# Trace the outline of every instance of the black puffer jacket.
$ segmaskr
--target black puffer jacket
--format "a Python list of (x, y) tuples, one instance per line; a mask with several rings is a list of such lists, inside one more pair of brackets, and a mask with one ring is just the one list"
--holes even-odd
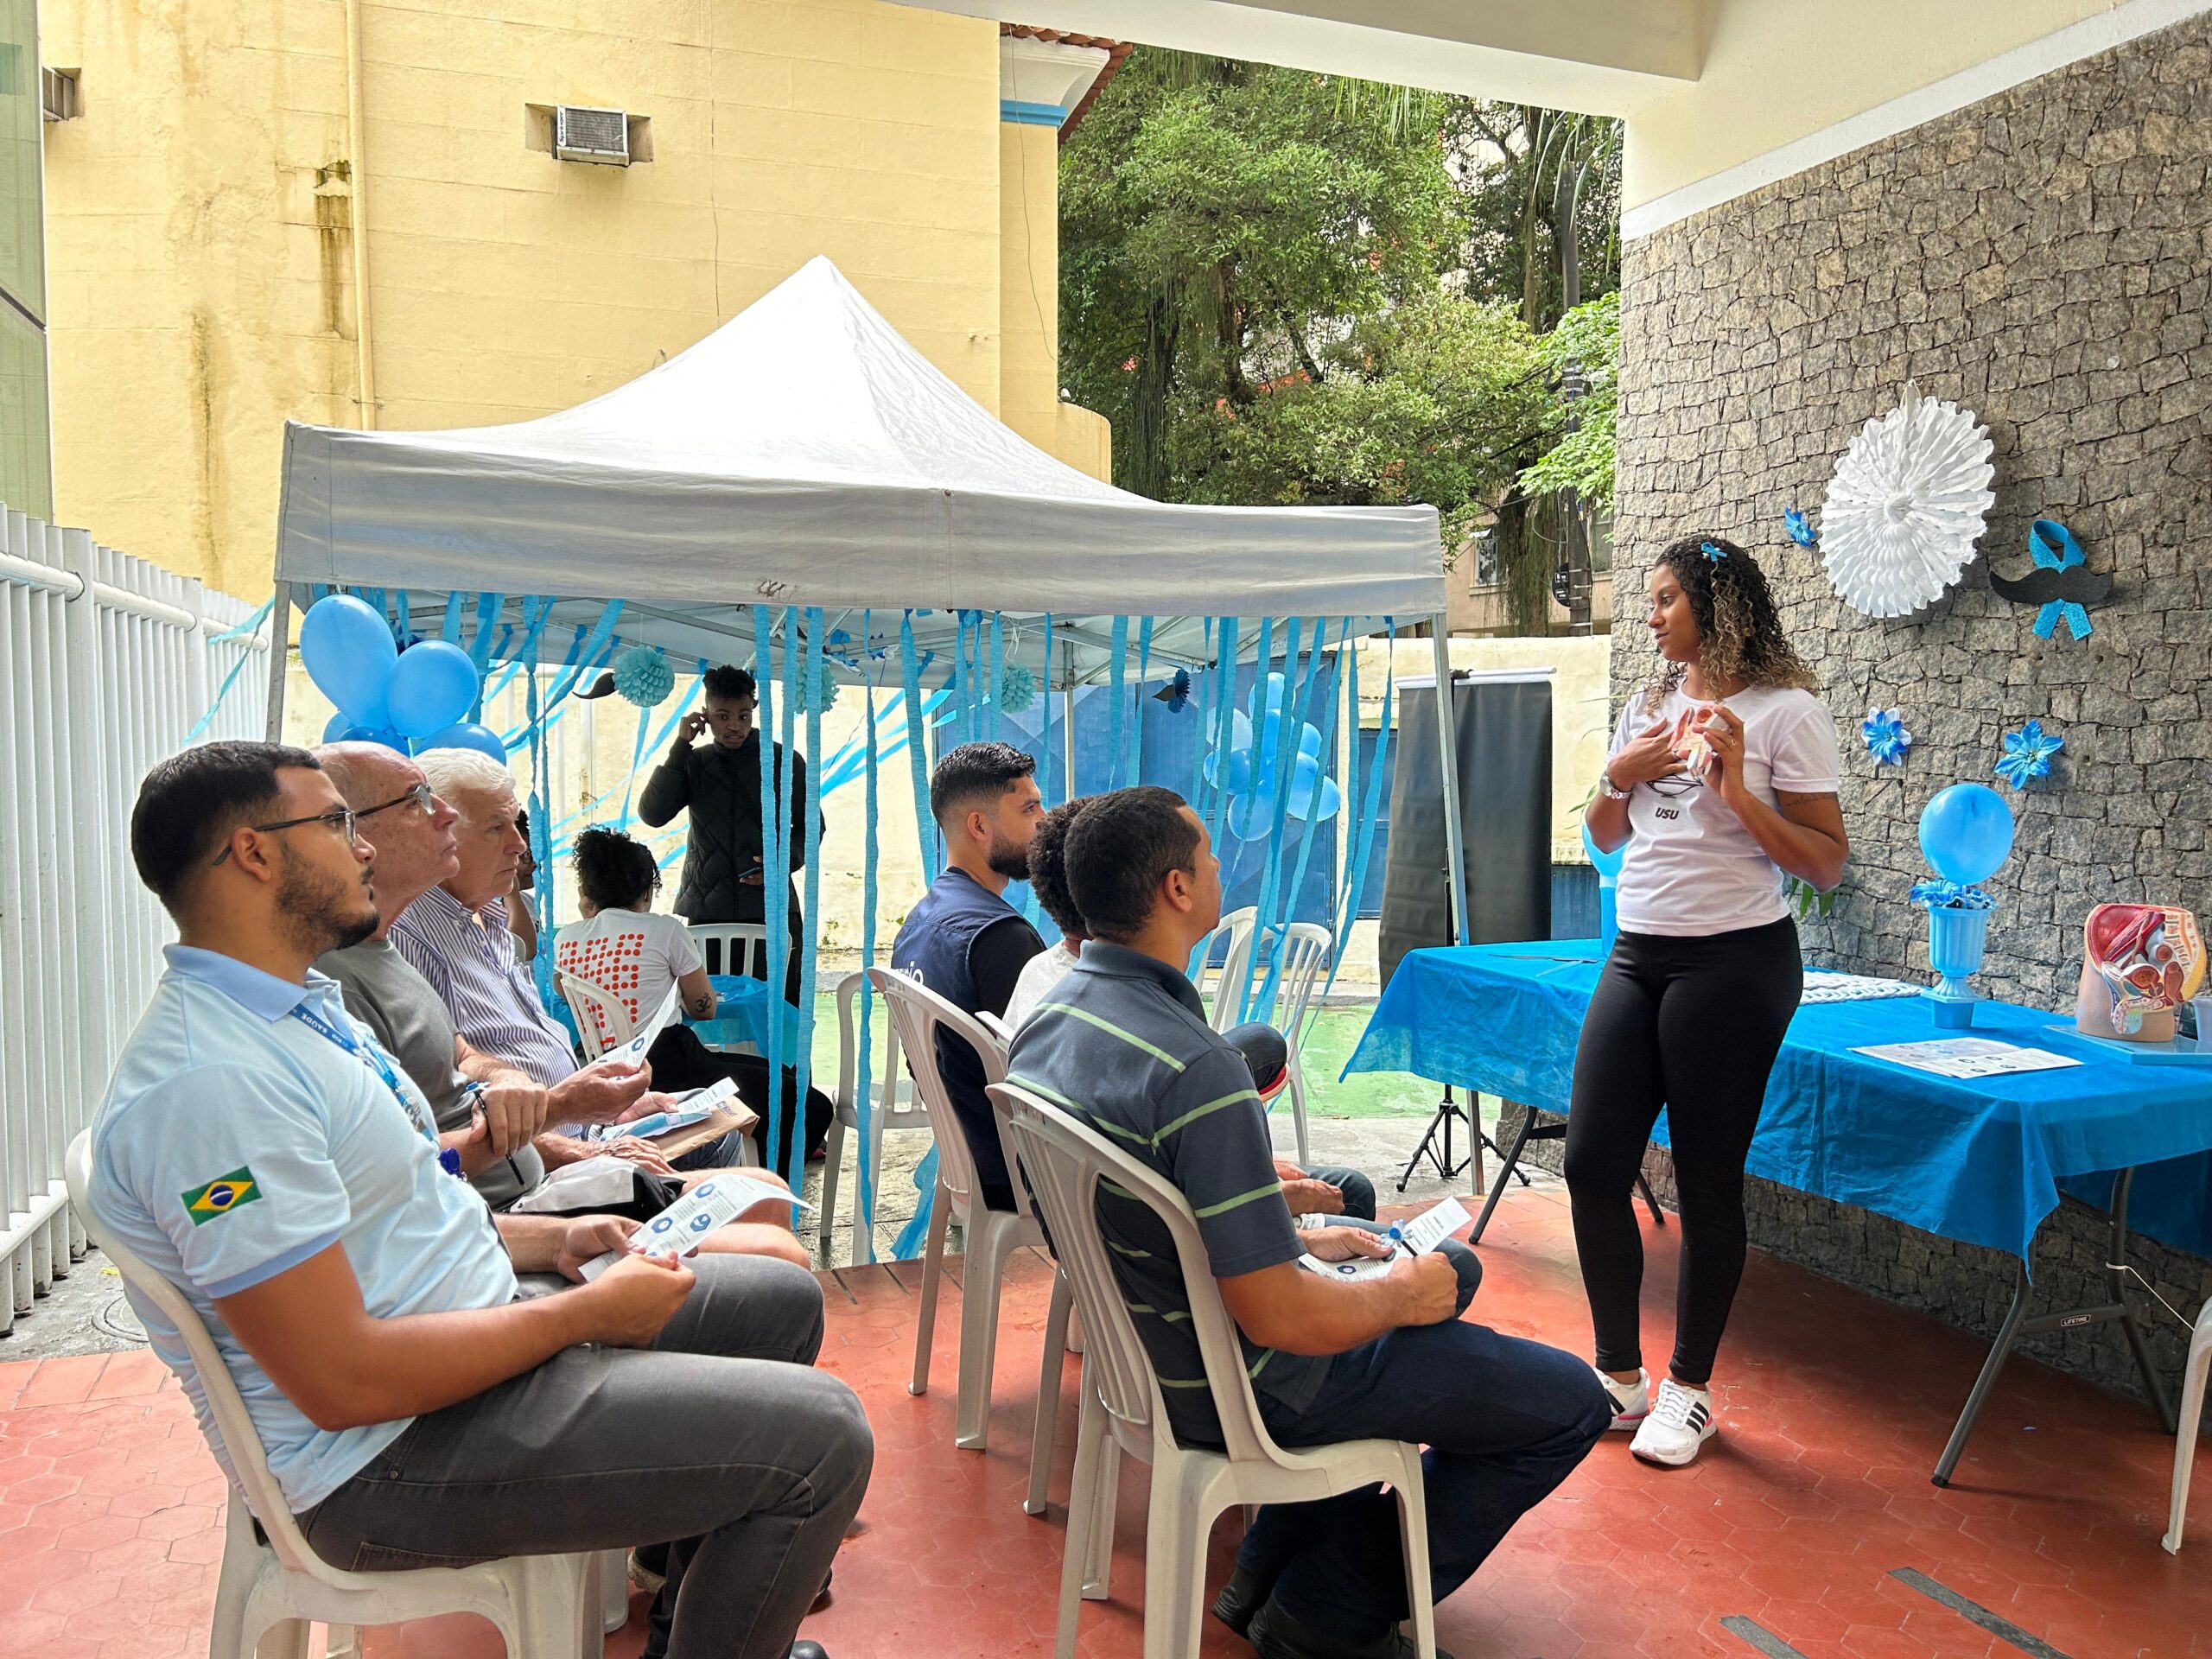
[[(740, 883), (739, 876), (763, 860), (760, 734), (757, 731), (739, 749), (727, 749), (710, 741), (693, 746), (682, 759), (665, 761), (652, 772), (638, 801), (639, 817), (648, 826), (658, 828), (688, 808), (690, 815), (688, 845), (675, 911), (690, 922), (760, 922), (765, 919), (765, 887)], [(806, 764), (803, 756), (791, 755), (786, 785), (792, 810), (789, 868), (794, 872), (804, 867)], [(791, 912), (796, 922), (798, 900), (794, 889)]]

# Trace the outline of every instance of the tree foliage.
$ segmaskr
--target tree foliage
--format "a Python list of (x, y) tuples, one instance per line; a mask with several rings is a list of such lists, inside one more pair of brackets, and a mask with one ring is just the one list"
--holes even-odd
[[(1618, 334), (1602, 306), (1576, 310), (1567, 330), (1548, 334), (1582, 276), (1601, 296), (1616, 279), (1618, 179), (1618, 125), (1224, 60), (1140, 49), (1102, 92), (1061, 156), (1061, 375), (1071, 397), (1113, 422), (1116, 482), (1158, 499), (1224, 503), (1436, 505), (1451, 549), (1486, 514), (1505, 522), (1526, 506), (1525, 491), (1582, 490), (1610, 476), (1611, 354), (1592, 355)], [(1572, 362), (1590, 388), (1565, 455), (1551, 462), (1570, 422), (1561, 380)], [(1563, 274), (1554, 245), (1563, 234), (1579, 256)]]

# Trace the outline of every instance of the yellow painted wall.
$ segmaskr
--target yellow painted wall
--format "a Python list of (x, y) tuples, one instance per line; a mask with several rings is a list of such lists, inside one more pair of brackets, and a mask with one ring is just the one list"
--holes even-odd
[[(1001, 293), (1014, 271), (1052, 308), (1055, 267), (1050, 130), (1014, 213), (1036, 272), (1003, 250), (998, 35), (995, 23), (867, 0), (637, 0), (615, 10), (554, 0), (493, 20), (461, 0), (362, 0), (362, 100), (377, 425), (388, 429), (477, 425), (528, 418), (602, 393), (694, 342), (817, 253), (827, 254), (929, 358), (995, 413), (1006, 407)], [(48, 0), (44, 22), (51, 60), (83, 66), (83, 118), (48, 130), (58, 515), (96, 528), (102, 539), (249, 597), (265, 591), (274, 543), (283, 422), (357, 423), (345, 31), (339, 0), (210, 0), (181, 10), (135, 0)], [(526, 146), (526, 104), (613, 105), (650, 118), (653, 161), (625, 168), (563, 163)], [(1018, 373), (1058, 391), (1034, 330), (1011, 355)], [(1102, 448), (1092, 417), (1065, 422), (1077, 465)], [(1031, 435), (1058, 448), (1058, 417)]]
[(1957, 0), (1940, 5), (1923, 0), (1716, 0), (1711, 9), (1702, 66), (1695, 81), (1640, 99), (1630, 110), (1624, 182), (1624, 208), (1634, 208), (2115, 7), (2120, 0)]

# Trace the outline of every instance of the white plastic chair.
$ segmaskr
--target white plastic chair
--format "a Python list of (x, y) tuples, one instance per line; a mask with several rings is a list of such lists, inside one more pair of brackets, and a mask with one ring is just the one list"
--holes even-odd
[[(1234, 1326), (1214, 1281), (1195, 1217), (1181, 1192), (1077, 1120), (1014, 1084), (999, 1084), (991, 1092), (1005, 1109), (1007, 1133), (1070, 1281), (1086, 1335), (1074, 1489), (1071, 1496), (1056, 1637), (1056, 1659), (1073, 1659), (1080, 1601), (1108, 1595), (1118, 1452), (1139, 1456), (1153, 1467), (1146, 1535), (1145, 1659), (1192, 1659), (1198, 1650), (1207, 1541), (1213, 1519), (1231, 1505), (1307, 1502), (1386, 1482), (1398, 1498), (1410, 1607), (1421, 1659), (1435, 1659), (1421, 1448), (1408, 1442), (1367, 1439), (1290, 1452), (1276, 1445), (1260, 1417)], [(1096, 1224), (1097, 1184), (1107, 1179), (1150, 1205), (1173, 1236), (1225, 1452), (1179, 1446), (1167, 1421), (1154, 1364), (1137, 1332)]]
[(2212, 1300), (2208, 1300), (2197, 1317), (2183, 1370), (2183, 1391), (2179, 1414), (2168, 1529), (2162, 1541), (2165, 1551), (2177, 1554), (2181, 1541), (2195, 1452), (2202, 1422), (2209, 1372), (2212, 1372)]
[(311, 1621), (333, 1627), (331, 1647), (340, 1645), (339, 1631), (458, 1612), (478, 1613), (499, 1630), (509, 1659), (600, 1659), (604, 1635), (627, 1619), (623, 1552), (518, 1556), (465, 1567), (359, 1573), (336, 1569), (316, 1554), (304, 1539), (273, 1475), (245, 1404), (203, 1322), (181, 1291), (111, 1237), (87, 1200), (92, 1152), (88, 1131), (78, 1135), (67, 1153), (65, 1173), (70, 1199), (91, 1241), (106, 1255), (128, 1285), (173, 1324), (188, 1351), (233, 1471), (208, 1653), (218, 1659), (308, 1659)]
[(1249, 980), (1252, 938), (1256, 918), (1256, 906), (1245, 906), (1223, 916), (1200, 948), (1198, 958), (1200, 974), (1216, 944), (1225, 941), (1225, 955), (1215, 984), (1210, 1019), (1215, 1031), (1225, 1031), (1238, 1024), (1243, 988)]
[(625, 1003), (592, 982), (564, 971), (556, 971), (556, 982), (574, 1016), (587, 1060), (596, 1060), (611, 1046), (629, 1041), (634, 1028)]
[[(955, 1444), (964, 1449), (985, 1449), (1004, 1262), (1015, 1249), (1046, 1243), (1021, 1182), (1013, 1181), (1017, 1211), (994, 1211), (982, 1202), (963, 1128), (950, 1104), (937, 1062), (935, 1038), (939, 1025), (969, 1043), (982, 1058), (987, 1085), (1004, 1079), (1007, 1054), (1004, 1041), (983, 1024), (915, 980), (880, 967), (864, 970), (887, 1004), (932, 1128), (938, 1156), (937, 1183), (927, 1240), (911, 1394), (926, 1393), (946, 1228), (957, 1209), (965, 1246)], [(1065, 1274), (1056, 1273), (1045, 1332), (1026, 1510), (1041, 1514), (1052, 1455), (1071, 1296)]]
[[(744, 976), (748, 973), (755, 946), (760, 948), (760, 958), (765, 965), (768, 931), (765, 924), (720, 923), (690, 923), (686, 927), (694, 943), (698, 945), (709, 972)], [(741, 954), (734, 948), (741, 944), (746, 948)]]
[[(879, 1063), (872, 1066), (865, 1205), (856, 1194), (851, 1224), (851, 1263), (856, 1267), (875, 1262), (872, 1230), (866, 1223), (874, 1215), (880, 1182), (883, 1136), (891, 1131), (930, 1131), (926, 1111), (912, 1084), (903, 1080), (898, 1029), (887, 1013), (870, 1022), (883, 1047)], [(861, 1118), (858, 1092), (858, 1046), (855, 1002), (865, 977), (857, 971), (842, 978), (836, 992), (840, 1035), (840, 1058), (834, 1117), (827, 1134), (821, 1216), (822, 1240), (826, 1260), (834, 1228), (846, 1132), (859, 1128)]]
[(1287, 1085), (1298, 1161), (1303, 1166), (1308, 1161), (1308, 1135), (1302, 1052), (1308, 1007), (1333, 951), (1333, 936), (1327, 927), (1306, 922), (1255, 932), (1250, 910), (1242, 910), (1225, 918), (1216, 933), (1230, 927), (1229, 954), (1215, 990), (1211, 1022), (1217, 1031), (1227, 1031), (1239, 1023), (1240, 1005), (1255, 981), (1265, 981), (1271, 950), (1281, 960), (1271, 1022), (1284, 1034), (1287, 1046)]

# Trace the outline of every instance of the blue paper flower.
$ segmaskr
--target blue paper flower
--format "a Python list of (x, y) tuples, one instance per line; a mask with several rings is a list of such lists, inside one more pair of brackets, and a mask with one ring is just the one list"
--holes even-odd
[(645, 645), (632, 645), (618, 654), (613, 664), (614, 688), (626, 700), (642, 709), (652, 708), (665, 700), (673, 690), (676, 676), (660, 652)]
[(1728, 554), (1710, 539), (1700, 543), (1700, 550), (1708, 561), (1716, 564), (1726, 558)]
[(836, 679), (830, 661), (820, 658), (817, 663), (810, 695), (805, 683), (800, 683), (800, 711), (812, 709), (825, 713), (833, 708), (842, 690), (842, 683)]
[(1899, 708), (1881, 709), (1872, 709), (1862, 724), (1862, 733), (1867, 749), (1878, 764), (1901, 764), (1914, 740), (1902, 722), (1902, 711)]
[(2031, 779), (2049, 775), (2052, 758), (2063, 745), (2063, 738), (2044, 732), (2039, 721), (2031, 719), (2018, 731), (2006, 734), (2003, 738), (2004, 755), (1992, 768), (2017, 790), (2024, 788)]
[(1165, 703), (1171, 713), (1182, 713), (1189, 705), (1192, 689), (1192, 678), (1187, 670), (1178, 669), (1171, 678), (1153, 694), (1154, 699)]
[(1020, 715), (1030, 708), (1036, 700), (1037, 690), (1034, 675), (1024, 666), (1015, 664), (1005, 667), (999, 689), (997, 701), (1001, 712), (1009, 715)]
[(1932, 879), (1914, 884), (1910, 892), (1910, 902), (1916, 907), (1926, 909), (1942, 908), (1974, 910), (1993, 910), (1997, 901), (1980, 887), (1965, 885), (1942, 879)]
[(1817, 537), (1810, 525), (1807, 514), (1798, 509), (1789, 509), (1784, 512), (1785, 526), (1792, 541), (1801, 547), (1810, 549), (1815, 546)]

